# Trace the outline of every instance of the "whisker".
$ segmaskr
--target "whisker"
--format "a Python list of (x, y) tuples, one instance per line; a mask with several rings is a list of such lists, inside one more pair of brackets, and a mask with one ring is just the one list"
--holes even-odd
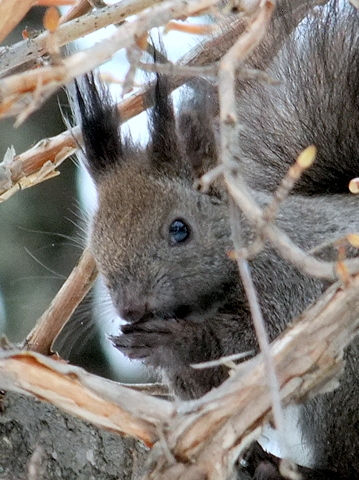
[(30, 251), (28, 248), (24, 247), (25, 252), (39, 265), (47, 271), (55, 276), (55, 278), (66, 279), (66, 276), (57, 272), (53, 270), (42, 262), (32, 253)]

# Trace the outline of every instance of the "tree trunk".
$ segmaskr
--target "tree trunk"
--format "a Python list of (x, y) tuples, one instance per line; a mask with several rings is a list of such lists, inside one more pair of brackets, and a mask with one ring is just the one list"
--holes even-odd
[(139, 442), (129, 437), (125, 438), (118, 435), (95, 427), (63, 412), (50, 404), (25, 396), (6, 391), (2, 400), (0, 418), (0, 478), (7, 480), (93, 480), (136, 480), (142, 477), (144, 464), (148, 454), (147, 449)]

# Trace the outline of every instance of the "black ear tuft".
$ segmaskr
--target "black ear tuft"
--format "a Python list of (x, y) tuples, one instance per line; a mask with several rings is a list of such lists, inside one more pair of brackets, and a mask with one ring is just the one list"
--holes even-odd
[(118, 110), (112, 101), (109, 93), (107, 89), (99, 80), (95, 80), (93, 73), (84, 76), (79, 82), (75, 81), (77, 108), (80, 119), (80, 123), (84, 145), (84, 151), (86, 158), (86, 166), (95, 180), (101, 175), (118, 163), (123, 156), (124, 152), (119, 129), (120, 121)]
[[(149, 112), (149, 122), (150, 141), (148, 149), (151, 161), (153, 166), (164, 173), (188, 177), (191, 174), (181, 154), (173, 104), (170, 94), (169, 81), (167, 76), (156, 73), (156, 80), (154, 88), (150, 92), (151, 97), (148, 100), (153, 107)], [(159, 48), (158, 50), (154, 45), (155, 42), (151, 38), (153, 60), (155, 64), (164, 63), (167, 59), (165, 49), (160, 37), (156, 42)]]
[(156, 74), (156, 81), (153, 93), (153, 107), (149, 113), (149, 126), (150, 136), (149, 153), (153, 165), (161, 170), (169, 172), (172, 170), (178, 174), (183, 171), (188, 171), (185, 166), (180, 150), (179, 145), (173, 103), (169, 94), (169, 89), (168, 80), (164, 75)]

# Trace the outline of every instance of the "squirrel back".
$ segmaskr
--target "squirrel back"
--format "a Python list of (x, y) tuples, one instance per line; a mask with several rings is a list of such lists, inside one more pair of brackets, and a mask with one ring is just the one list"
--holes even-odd
[[(241, 126), (240, 137), (240, 160), (244, 163), (247, 175), (253, 188), (261, 190), (273, 190), (280, 181), (301, 150), (312, 144), (317, 147), (318, 153), (314, 164), (295, 185), (293, 192), (308, 195), (347, 193), (349, 181), (359, 175), (359, 53), (358, 11), (349, 2), (331, 1), (323, 7), (316, 7), (290, 36), (265, 72), (280, 82), (278, 86), (262, 82), (241, 82), (238, 89), (238, 113)], [(290, 26), (284, 25), (283, 30), (289, 30)]]

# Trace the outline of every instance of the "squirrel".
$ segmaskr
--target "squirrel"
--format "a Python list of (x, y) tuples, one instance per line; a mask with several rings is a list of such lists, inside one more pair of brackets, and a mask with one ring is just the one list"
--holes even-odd
[[(233, 249), (228, 209), (228, 195), (220, 182), (206, 193), (193, 189), (197, 177), (218, 163), (217, 136), (213, 108), (217, 101), (212, 85), (207, 88), (204, 81), (194, 82), (194, 97), (184, 101), (175, 115), (166, 77), (157, 75), (152, 108), (149, 112), (150, 141), (145, 148), (137, 146), (130, 137), (121, 134), (119, 114), (106, 88), (91, 74), (76, 83), (76, 99), (82, 132), (85, 162), (98, 190), (98, 208), (90, 225), (89, 244), (118, 313), (126, 322), (118, 336), (112, 338), (113, 345), (131, 359), (140, 359), (147, 365), (159, 369), (175, 394), (182, 399), (195, 399), (221, 384), (229, 375), (225, 365), (198, 371), (190, 365), (258, 348), (248, 304), (235, 263), (228, 254)], [(269, 75), (279, 80), (279, 85), (270, 85), (258, 80), (239, 80), (237, 88), (237, 113), (241, 124), (238, 156), (254, 197), (263, 206), (269, 202), (275, 189), (300, 151), (312, 143), (318, 148), (318, 157), (314, 165), (305, 172), (279, 210), (275, 223), (298, 245), (307, 251), (359, 230), (359, 200), (348, 192), (348, 182), (358, 174), (359, 134), (359, 15), (353, 6), (332, 0), (326, 5), (315, 9), (285, 40), (266, 68)], [(346, 366), (337, 389), (308, 401), (301, 407), (299, 423), (304, 444), (309, 445), (311, 470), (302, 478), (359, 478), (359, 424), (358, 341), (354, 339), (346, 351)], [(270, 339), (275, 339), (293, 319), (318, 298), (328, 285), (326, 281), (306, 276), (267, 245), (249, 264)], [(239, 226), (245, 243), (249, 243), (255, 233), (242, 214)], [(336, 260), (336, 248), (328, 246), (319, 255), (327, 260)], [(281, 478), (277, 476), (261, 476), (258, 471), (254, 478)], [(283, 19), (283, 31), (288, 27)]]

